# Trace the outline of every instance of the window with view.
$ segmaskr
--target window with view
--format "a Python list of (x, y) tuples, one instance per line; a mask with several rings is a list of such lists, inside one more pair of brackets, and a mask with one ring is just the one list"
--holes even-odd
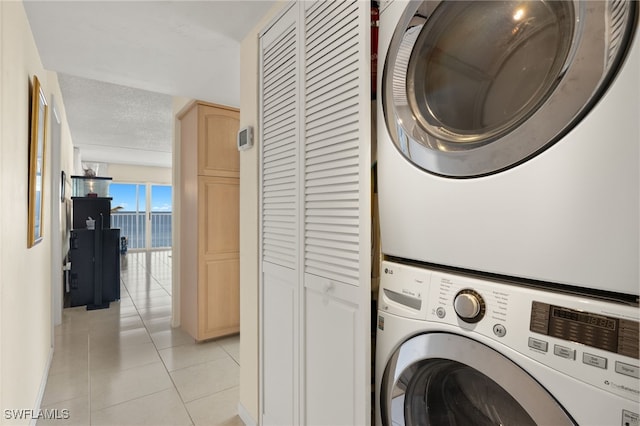
[(110, 195), (112, 199), (112, 227), (121, 229), (121, 235), (127, 239), (128, 249), (155, 249), (170, 248), (172, 244), (171, 234), (172, 230), (172, 187), (168, 185), (162, 185), (131, 183), (114, 183), (110, 184)]

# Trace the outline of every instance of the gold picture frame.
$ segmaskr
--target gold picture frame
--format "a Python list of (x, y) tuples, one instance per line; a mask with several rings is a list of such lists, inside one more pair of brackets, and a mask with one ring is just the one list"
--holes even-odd
[(31, 97), (30, 140), (29, 144), (28, 179), (28, 248), (32, 247), (41, 241), (43, 236), (44, 179), (45, 173), (46, 129), (48, 106), (47, 101), (39, 80), (36, 75), (34, 76)]

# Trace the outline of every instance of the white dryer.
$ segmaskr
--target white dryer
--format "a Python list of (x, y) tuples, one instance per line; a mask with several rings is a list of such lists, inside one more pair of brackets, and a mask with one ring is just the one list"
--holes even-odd
[(383, 262), (379, 298), (376, 352), (376, 425), (406, 425), (435, 426), (458, 425), (552, 425), (637, 426), (640, 422), (640, 371), (638, 337), (639, 320), (637, 307), (532, 288), (388, 262)]
[(637, 1), (396, 1), (382, 2), (379, 35), (378, 176), (382, 252), (387, 256), (532, 280), (638, 296), (640, 292), (640, 48)]

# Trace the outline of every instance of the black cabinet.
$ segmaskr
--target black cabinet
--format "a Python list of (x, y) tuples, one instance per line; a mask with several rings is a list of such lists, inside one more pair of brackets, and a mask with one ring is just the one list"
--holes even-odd
[(103, 228), (110, 228), (111, 224), (110, 212), (111, 210), (111, 202), (112, 198), (108, 197), (72, 197), (73, 209), (73, 220), (72, 229), (86, 229), (86, 221), (89, 217), (97, 221), (102, 215), (103, 224)]
[(71, 270), (69, 286), (69, 303), (71, 307), (86, 305), (88, 309), (95, 309), (108, 306), (110, 301), (120, 300), (120, 260), (119, 247), (120, 229), (101, 229), (92, 230), (82, 229), (71, 231), (70, 250)]
[[(71, 269), (69, 279), (69, 291), (65, 306), (81, 306), (86, 305), (88, 309), (108, 308), (110, 301), (120, 300), (120, 229), (110, 229), (110, 206), (111, 198), (91, 197), (72, 197), (73, 205), (73, 228), (71, 232), (69, 257), (71, 262)], [(88, 216), (95, 220), (95, 229), (86, 229), (86, 223)]]

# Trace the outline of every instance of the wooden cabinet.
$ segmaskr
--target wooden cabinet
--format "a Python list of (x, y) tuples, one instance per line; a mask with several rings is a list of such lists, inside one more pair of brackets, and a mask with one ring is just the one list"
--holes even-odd
[(180, 231), (180, 272), (181, 284), (180, 305), (181, 327), (197, 340), (204, 340), (239, 332), (239, 154), (236, 147), (236, 137), (239, 126), (239, 113), (237, 109), (197, 101), (187, 106), (178, 116), (180, 123), (180, 204), (181, 208)]

